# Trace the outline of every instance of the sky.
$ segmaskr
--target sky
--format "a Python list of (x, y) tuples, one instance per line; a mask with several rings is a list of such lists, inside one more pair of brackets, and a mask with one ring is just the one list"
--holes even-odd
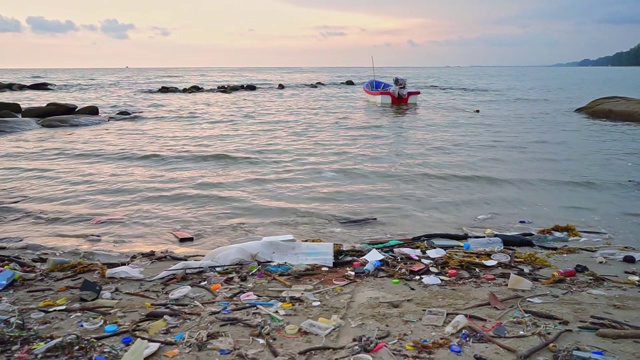
[(373, 55), (377, 66), (506, 66), (546, 65), (600, 57), (627, 50), (640, 42), (640, 0), (316, 0), (0, 0), (0, 68), (181, 67), (369, 66)]

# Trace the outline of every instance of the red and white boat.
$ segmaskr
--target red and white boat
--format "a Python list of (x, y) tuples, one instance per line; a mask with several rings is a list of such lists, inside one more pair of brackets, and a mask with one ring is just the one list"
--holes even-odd
[(404, 79), (395, 77), (394, 80), (395, 85), (378, 80), (373, 79), (368, 81), (363, 84), (363, 89), (368, 99), (368, 100), (380, 105), (385, 104), (389, 104), (393, 105), (398, 104), (416, 104), (421, 91), (406, 91), (406, 82)]

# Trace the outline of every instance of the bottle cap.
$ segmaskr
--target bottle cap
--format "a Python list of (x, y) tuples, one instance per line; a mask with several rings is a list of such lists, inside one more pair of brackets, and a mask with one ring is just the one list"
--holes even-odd
[(464, 242), (463, 247), (465, 250), (469, 250), (471, 246), (470, 245), (469, 243), (465, 243)]
[(131, 343), (132, 341), (132, 337), (130, 336), (126, 336), (121, 339), (121, 343), (125, 345), (127, 345)]
[(459, 346), (455, 344), (454, 344), (449, 347), (451, 348), (449, 348), (452, 353), (456, 353), (457, 354), (462, 353), (462, 348)]
[(114, 333), (118, 330), (118, 326), (115, 324), (111, 324), (106, 326), (105, 327), (104, 329), (105, 333)]
[(99, 355), (95, 357), (94, 360), (107, 360), (106, 357)]
[(393, 279), (392, 282), (394, 284), (399, 284), (400, 282), (400, 280), (398, 279)]

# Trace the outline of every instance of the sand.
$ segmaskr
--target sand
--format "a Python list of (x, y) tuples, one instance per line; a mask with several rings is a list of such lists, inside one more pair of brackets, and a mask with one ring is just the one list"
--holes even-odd
[[(164, 345), (147, 359), (169, 359), (163, 354), (176, 349), (180, 352), (172, 359), (276, 359), (254, 330), (259, 324), (270, 329), (267, 337), (282, 359), (328, 359), (349, 358), (351, 346), (341, 350), (326, 350), (297, 354), (304, 349), (319, 345), (340, 346), (352, 344), (355, 337), (389, 335), (382, 340), (397, 359), (472, 359), (477, 354), (489, 359), (516, 359), (517, 355), (490, 343), (460, 341), (460, 332), (450, 336), (444, 334), (445, 327), (422, 324), (425, 309), (436, 308), (478, 316), (489, 321), (472, 320), (474, 324), (491, 328), (498, 321), (505, 322), (511, 336), (538, 332), (551, 336), (563, 329), (574, 330), (562, 335), (556, 343), (560, 351), (556, 358), (575, 349), (586, 351), (601, 350), (605, 355), (619, 359), (640, 359), (639, 339), (608, 339), (596, 336), (594, 331), (579, 330), (577, 326), (586, 325), (592, 315), (615, 319), (640, 326), (639, 286), (597, 280), (584, 273), (560, 283), (545, 285), (541, 282), (555, 270), (550, 268), (539, 270), (540, 277), (531, 290), (514, 290), (507, 287), (507, 278), (513, 269), (494, 267), (478, 267), (480, 274), (494, 273), (496, 280), (488, 281), (463, 270), (442, 284), (427, 286), (409, 276), (396, 284), (385, 274), (358, 276), (349, 284), (336, 287), (334, 280), (347, 277), (348, 266), (339, 266), (323, 271), (317, 268), (317, 274), (299, 277), (281, 275), (281, 279), (290, 285), (312, 285), (317, 300), (281, 297), (282, 290), (290, 287), (268, 276), (260, 278), (245, 268), (246, 280), (234, 274), (217, 292), (195, 287), (216, 274), (195, 273), (186, 275), (178, 282), (167, 284), (166, 279), (154, 281), (101, 278), (95, 270), (83, 273), (37, 271), (36, 280), (21, 279), (0, 292), (1, 301), (16, 308), (0, 310), (0, 315), (19, 314), (26, 330), (19, 332), (23, 324), (6, 321), (0, 329), (0, 358), (9, 359), (24, 350), (27, 359), (35, 358), (31, 345), (69, 334), (76, 334), (78, 338), (69, 337), (43, 354), (45, 358), (66, 359), (86, 359), (101, 355), (109, 359), (120, 359), (130, 346), (120, 344), (123, 337), (136, 335), (127, 333), (97, 341), (90, 338), (104, 333), (104, 324), (113, 323), (126, 330), (152, 310), (165, 308), (144, 303), (173, 303), (173, 308), (187, 313), (170, 319), (180, 322), (169, 325), (153, 336), (140, 329), (136, 334), (174, 343)], [(119, 300), (114, 308), (104, 308), (103, 325), (93, 331), (78, 326), (82, 322), (98, 319), (100, 315), (87, 311), (70, 312), (58, 311), (47, 312), (40, 318), (30, 317), (42, 301), (66, 298), (68, 306), (84, 303), (77, 288), (84, 278), (99, 283), (105, 288), (116, 286), (111, 298)], [(574, 254), (550, 256), (549, 260), (557, 267), (563, 268), (581, 264), (608, 279), (624, 281), (639, 266), (611, 260), (599, 265), (589, 251)], [(279, 322), (255, 307), (226, 314), (212, 314), (224, 308), (215, 300), (226, 300), (231, 294), (253, 292), (262, 301), (278, 300), (293, 307), (271, 309), (283, 319)], [(7, 263), (7, 256), (17, 256), (28, 261), (39, 258), (58, 257), (77, 259), (84, 257), (96, 258), (91, 252), (61, 252), (54, 250), (0, 249), (0, 263)], [(326, 337), (300, 332), (295, 335), (286, 335), (283, 328), (288, 324), (299, 325), (307, 319), (333, 318), (342, 323)], [(537, 334), (525, 337), (498, 340), (521, 352), (543, 341)], [(535, 296), (535, 303), (523, 298), (505, 301), (503, 311), (487, 305), (464, 310), (468, 306), (487, 301), (491, 292), (501, 299), (518, 295), (524, 297)], [(430, 351), (415, 350), (416, 344), (437, 344), (442, 338), (461, 343), (463, 352), (459, 355), (450, 352), (448, 346)], [(164, 258), (147, 264), (142, 272), (147, 277), (155, 275), (179, 261)], [(530, 316), (517, 321), (516, 314), (533, 310), (555, 315), (563, 320), (553, 320)], [(192, 285), (192, 292), (183, 298), (169, 302), (169, 294), (177, 287)], [(545, 349), (530, 357), (534, 359), (553, 359), (555, 354)], [(127, 259), (132, 254), (114, 254), (107, 262)], [(237, 296), (232, 299), (231, 308), (242, 305)], [(376, 359), (389, 359), (379, 352), (369, 355)], [(232, 351), (229, 355), (220, 355), (219, 346)], [(185, 338), (175, 343), (174, 338), (183, 332)], [(448, 324), (454, 317), (450, 314), (444, 324)], [(135, 296), (130, 293), (143, 294), (151, 298)]]

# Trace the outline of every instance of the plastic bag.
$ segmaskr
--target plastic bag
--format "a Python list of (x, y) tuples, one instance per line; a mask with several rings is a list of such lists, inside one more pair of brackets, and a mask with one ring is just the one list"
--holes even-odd
[(144, 275), (141, 273), (141, 269), (135, 268), (128, 266), (123, 266), (111, 269), (106, 271), (106, 278), (114, 278), (135, 279), (144, 279)]

